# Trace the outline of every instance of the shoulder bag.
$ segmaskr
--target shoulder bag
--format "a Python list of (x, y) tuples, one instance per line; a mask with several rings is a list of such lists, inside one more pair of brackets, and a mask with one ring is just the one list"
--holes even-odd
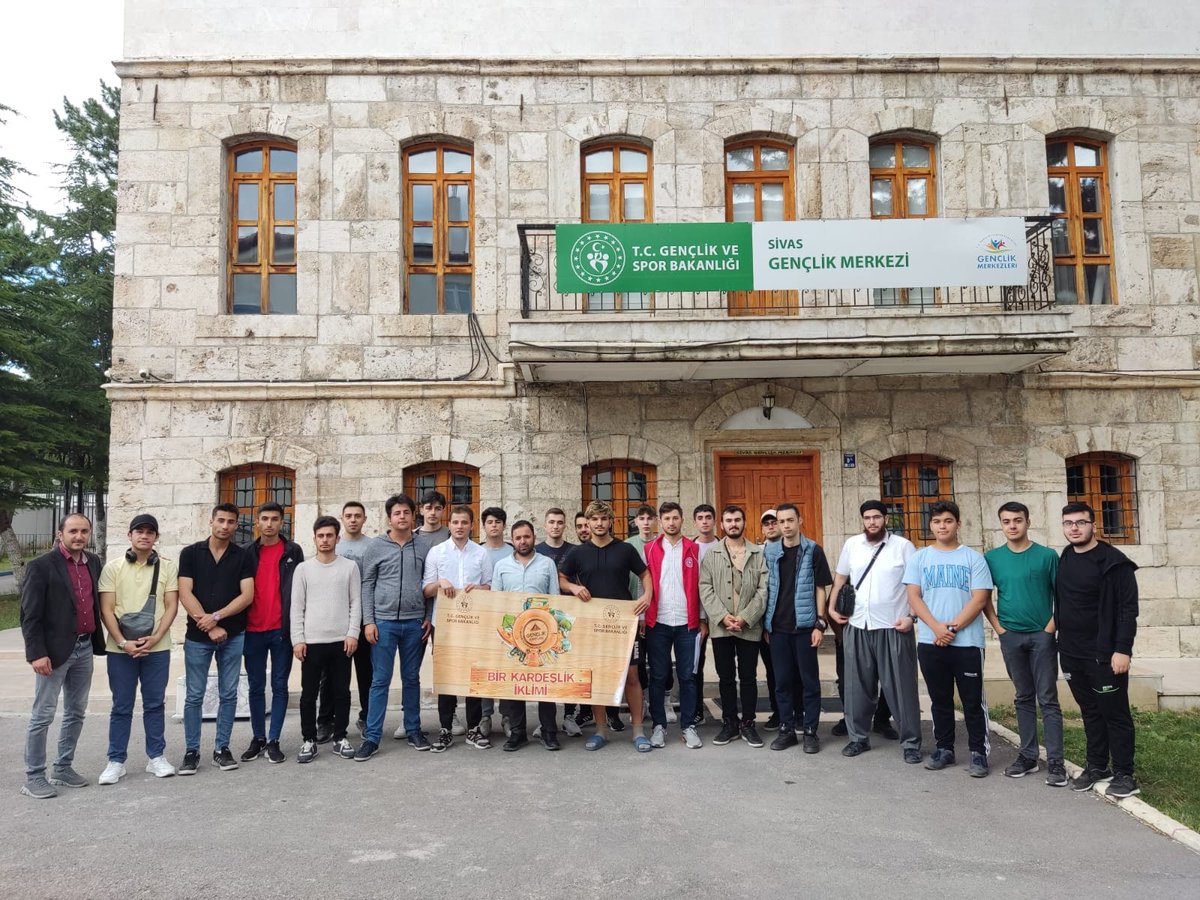
[(854, 614), (856, 602), (857, 591), (861, 586), (886, 543), (886, 538), (876, 550), (859, 580), (854, 586), (849, 583), (842, 586), (835, 600), (835, 611), (840, 615), (848, 619)]
[(146, 602), (141, 611), (123, 614), (118, 621), (123, 637), (127, 640), (136, 640), (147, 637), (153, 633), (154, 627), (157, 598), (156, 594), (159, 578), (160, 563), (156, 559), (154, 567), (150, 591)]

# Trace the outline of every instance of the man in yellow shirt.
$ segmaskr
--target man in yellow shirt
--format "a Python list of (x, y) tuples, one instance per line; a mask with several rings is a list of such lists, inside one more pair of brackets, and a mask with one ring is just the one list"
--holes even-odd
[[(100, 784), (116, 784), (126, 773), (127, 752), (136, 693), (140, 681), (148, 772), (160, 778), (176, 774), (175, 768), (165, 758), (164, 700), (169, 674), (171, 640), (169, 632), (178, 608), (178, 569), (175, 562), (159, 557), (153, 548), (160, 534), (156, 518), (143, 513), (132, 520), (129, 531), (130, 547), (123, 555), (107, 563), (101, 573), (99, 587), (101, 617), (108, 635), (106, 647), (109, 683), (113, 696), (109, 727), (108, 763), (99, 779)], [(139, 623), (136, 614), (145, 613)]]

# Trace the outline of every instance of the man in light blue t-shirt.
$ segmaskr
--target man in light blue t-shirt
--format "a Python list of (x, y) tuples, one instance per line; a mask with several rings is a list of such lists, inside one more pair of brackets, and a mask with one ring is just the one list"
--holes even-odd
[(908, 560), (903, 580), (907, 587), (909, 604), (918, 621), (918, 661), (930, 696), (936, 748), (925, 768), (938, 771), (954, 764), (955, 732), (954, 690), (957, 685), (967, 728), (971, 762), (967, 773), (974, 777), (988, 776), (988, 712), (983, 694), (984, 634), (982, 613), (994, 585), (983, 555), (959, 543), (960, 512), (953, 501), (939, 501), (930, 506), (930, 528), (936, 543), (918, 551)]

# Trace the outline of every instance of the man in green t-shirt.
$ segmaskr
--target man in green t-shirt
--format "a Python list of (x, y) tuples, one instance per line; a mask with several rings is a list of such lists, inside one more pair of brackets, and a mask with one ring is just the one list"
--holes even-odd
[(1062, 715), (1057, 694), (1058, 673), (1053, 605), (1059, 556), (1054, 551), (1028, 539), (1029, 511), (1024, 504), (1010, 500), (999, 508), (999, 519), (1007, 543), (984, 554), (995, 585), (995, 603), (989, 600), (984, 613), (998, 636), (1008, 675), (1013, 683), (1021, 746), (1017, 758), (1003, 772), (1014, 779), (1038, 770), (1037, 706), (1041, 709), (1048, 764), (1047, 786), (1062, 787), (1068, 783), (1064, 763)]

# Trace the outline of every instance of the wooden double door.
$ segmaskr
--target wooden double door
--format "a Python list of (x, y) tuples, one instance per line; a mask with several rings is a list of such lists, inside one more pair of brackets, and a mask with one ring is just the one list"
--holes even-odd
[(807, 451), (791, 455), (755, 455), (737, 452), (718, 452), (714, 454), (714, 481), (716, 485), (718, 514), (725, 505), (736, 504), (746, 510), (747, 522), (746, 537), (758, 544), (763, 538), (760, 520), (762, 512), (785, 502), (793, 503), (800, 510), (803, 534), (819, 543), (822, 539), (822, 516), (818, 451)]

